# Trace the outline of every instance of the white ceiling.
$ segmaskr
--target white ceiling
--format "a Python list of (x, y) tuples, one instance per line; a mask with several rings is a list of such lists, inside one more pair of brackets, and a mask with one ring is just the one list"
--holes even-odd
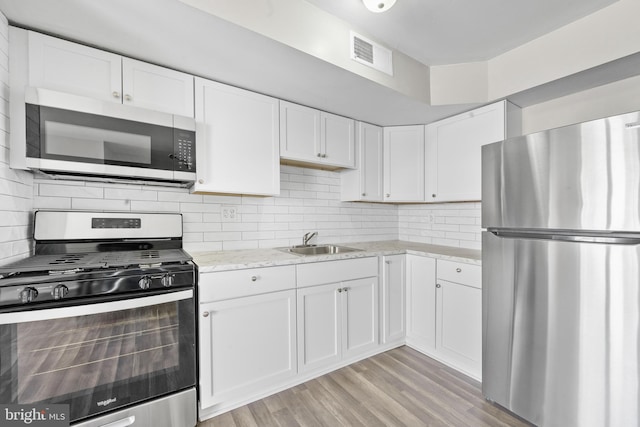
[[(394, 125), (428, 123), (471, 108), (476, 105), (432, 106), (402, 94), (305, 53), (214, 16), (185, 5), (176, 0), (0, 0), (0, 9), (13, 24), (33, 29), (207, 78), (379, 125)], [(374, 14), (366, 11), (359, 0), (309, 0), (362, 28), (368, 34), (425, 62), (455, 62), (485, 58), (612, 2), (608, 0), (398, 0), (393, 9), (383, 14)], [(527, 93), (523, 98), (540, 101), (553, 96), (556, 88), (548, 87), (545, 94)], [(354, 16), (356, 7), (362, 9)], [(584, 78), (586, 86), (591, 79)]]
[(383, 13), (373, 13), (366, 10), (361, 0), (305, 0), (350, 23), (386, 46), (404, 53), (427, 65), (452, 64), (487, 60), (581, 18), (617, 1), (613, 0), (424, 0), (398, 0), (391, 9)]

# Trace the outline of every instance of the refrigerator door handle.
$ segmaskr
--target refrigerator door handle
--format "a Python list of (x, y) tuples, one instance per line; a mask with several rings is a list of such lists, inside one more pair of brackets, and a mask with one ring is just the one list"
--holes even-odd
[(547, 233), (531, 231), (515, 231), (493, 230), (488, 230), (495, 236), (504, 238), (521, 239), (531, 239), (544, 240), (561, 241), (581, 243), (595, 243), (606, 244), (629, 245), (640, 245), (640, 235), (636, 236), (608, 235), (573, 234), (558, 233), (551, 230)]

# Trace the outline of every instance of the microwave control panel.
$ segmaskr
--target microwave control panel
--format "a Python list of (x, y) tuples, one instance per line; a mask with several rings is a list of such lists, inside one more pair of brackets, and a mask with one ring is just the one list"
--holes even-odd
[(195, 172), (196, 168), (195, 161), (195, 132), (178, 129), (174, 129), (174, 170), (178, 171)]

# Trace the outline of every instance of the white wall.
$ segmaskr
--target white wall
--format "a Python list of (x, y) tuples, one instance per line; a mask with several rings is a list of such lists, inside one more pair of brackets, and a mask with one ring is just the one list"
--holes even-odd
[(8, 263), (26, 257), (30, 252), (30, 228), (32, 204), (32, 173), (21, 171), (15, 171), (9, 168), (9, 105), (8, 52), (8, 23), (6, 17), (0, 13), (0, 264)]
[[(398, 208), (393, 205), (339, 202), (340, 180), (338, 172), (323, 171), (282, 165), (281, 173), (281, 195), (277, 197), (226, 196), (190, 194), (187, 189), (133, 185), (35, 179), (34, 185), (34, 209), (86, 209), (128, 211), (166, 211), (183, 213), (185, 248), (191, 251), (223, 250), (278, 247), (301, 243), (302, 235), (309, 231), (318, 231), (318, 237), (314, 242), (327, 242), (344, 243), (362, 241), (398, 239)], [(221, 213), (224, 206), (238, 207), (240, 213), (238, 222), (224, 222)]]
[(523, 120), (523, 134), (527, 134), (553, 128), (596, 119), (640, 110), (640, 75), (608, 84), (527, 107), (522, 110)]

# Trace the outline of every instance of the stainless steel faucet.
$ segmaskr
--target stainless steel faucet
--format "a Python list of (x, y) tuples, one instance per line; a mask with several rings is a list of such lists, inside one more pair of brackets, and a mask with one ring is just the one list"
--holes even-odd
[(308, 243), (313, 237), (317, 236), (318, 233), (316, 232), (307, 232), (309, 233), (305, 233), (302, 239), (303, 243), (303, 246), (306, 246), (310, 244)]

